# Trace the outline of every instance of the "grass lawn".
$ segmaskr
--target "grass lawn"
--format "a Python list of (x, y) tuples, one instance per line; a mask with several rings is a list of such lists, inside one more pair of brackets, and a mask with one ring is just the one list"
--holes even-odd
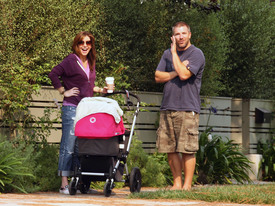
[(227, 202), (243, 204), (275, 204), (275, 183), (271, 183), (269, 184), (247, 185), (219, 185), (211, 186), (195, 187), (190, 191), (173, 191), (165, 190), (161, 189), (157, 191), (143, 192), (130, 194), (128, 198), (149, 199), (179, 199), (200, 200), (210, 202)]

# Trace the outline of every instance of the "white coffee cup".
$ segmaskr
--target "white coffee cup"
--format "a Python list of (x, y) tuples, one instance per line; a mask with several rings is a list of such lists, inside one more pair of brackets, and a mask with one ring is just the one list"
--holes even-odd
[(105, 79), (107, 86), (107, 93), (113, 93), (114, 89), (114, 77), (106, 77)]

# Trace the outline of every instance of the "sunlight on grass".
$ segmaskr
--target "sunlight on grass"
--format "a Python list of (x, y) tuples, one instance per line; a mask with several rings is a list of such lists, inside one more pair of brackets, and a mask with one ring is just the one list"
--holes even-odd
[(243, 204), (275, 204), (275, 183), (259, 185), (237, 185), (215, 186), (196, 187), (191, 191), (172, 191), (160, 189), (160, 190), (152, 192), (146, 192), (134, 193), (129, 196), (129, 198), (150, 199), (183, 199), (200, 200), (210, 202), (215, 202), (213, 201), (222, 202), (227, 202)]

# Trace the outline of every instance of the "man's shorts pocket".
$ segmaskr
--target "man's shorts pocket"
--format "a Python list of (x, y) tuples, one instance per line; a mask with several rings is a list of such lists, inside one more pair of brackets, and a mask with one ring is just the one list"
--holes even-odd
[(197, 129), (187, 129), (187, 137), (185, 147), (185, 151), (188, 152), (194, 152), (198, 151), (199, 146), (198, 143), (198, 139), (199, 133)]

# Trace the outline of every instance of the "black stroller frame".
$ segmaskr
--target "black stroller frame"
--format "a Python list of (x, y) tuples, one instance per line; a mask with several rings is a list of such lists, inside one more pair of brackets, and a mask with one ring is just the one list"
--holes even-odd
[[(131, 95), (133, 97), (137, 100), (136, 107), (133, 117), (133, 121), (131, 126), (131, 130), (126, 130), (124, 134), (110, 138), (110, 140), (106, 140), (98, 139), (94, 140), (96, 144), (100, 145), (102, 141), (103, 143), (107, 141), (107, 144), (118, 145), (118, 155), (111, 155), (111, 156), (103, 154), (97, 155), (93, 155), (87, 154), (81, 152), (79, 146), (79, 152), (74, 159), (73, 169), (74, 169), (69, 186), (70, 195), (75, 195), (78, 188), (82, 194), (88, 193), (90, 187), (91, 181), (106, 181), (104, 187), (104, 195), (107, 197), (111, 196), (112, 190), (115, 186), (115, 182), (123, 182), (130, 187), (130, 192), (140, 192), (141, 188), (141, 175), (140, 170), (137, 166), (133, 168), (130, 174), (129, 173), (126, 161), (130, 150), (131, 142), (133, 137), (136, 120), (139, 110), (140, 100), (138, 96), (126, 90), (124, 91), (115, 91), (112, 93), (108, 93), (103, 96), (105, 97), (118, 94), (124, 94), (126, 97), (126, 104), (129, 111), (131, 111), (130, 106), (134, 106), (133, 102), (129, 100)], [(107, 151), (109, 149), (103, 148)], [(126, 178), (122, 179), (124, 175)]]

